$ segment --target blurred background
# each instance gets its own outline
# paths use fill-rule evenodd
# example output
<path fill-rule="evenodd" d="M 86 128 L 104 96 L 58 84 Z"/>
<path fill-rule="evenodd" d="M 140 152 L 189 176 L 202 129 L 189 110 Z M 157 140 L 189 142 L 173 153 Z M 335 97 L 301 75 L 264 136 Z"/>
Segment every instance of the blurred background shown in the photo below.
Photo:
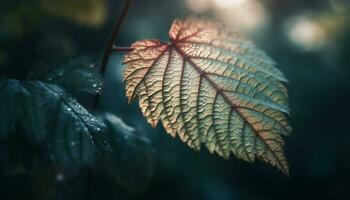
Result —
<path fill-rule="evenodd" d="M 45 170 L 41 169 L 29 174 L 10 176 L 2 172 L 0 176 L 0 199 L 202 199 L 206 200 L 303 199 L 350 199 L 350 134 L 348 126 L 350 118 L 350 40 L 350 0 L 310 0 L 306 1 L 282 0 L 151 0 L 144 1 L 135 0 L 117 40 L 118 46 L 129 46 L 137 40 L 149 38 L 158 38 L 167 42 L 169 29 L 173 19 L 194 15 L 212 18 L 248 35 L 277 62 L 278 66 L 289 80 L 290 107 L 292 111 L 291 122 L 295 134 L 287 140 L 285 149 L 291 172 L 289 178 L 274 168 L 260 162 L 253 165 L 234 158 L 227 160 L 211 154 L 204 148 L 199 152 L 193 151 L 186 145 L 166 134 L 161 124 L 154 130 L 146 123 L 137 104 L 128 105 L 122 82 L 122 54 L 112 54 L 106 75 L 106 84 L 100 106 L 101 110 L 110 111 L 120 116 L 129 124 L 146 133 L 151 140 L 155 149 L 155 175 L 145 192 L 132 194 L 105 180 L 95 176 L 88 190 L 84 185 L 84 179 L 70 180 L 65 178 L 64 174 L 48 175 Z M 20 79 L 24 79 L 31 67 L 44 60 L 54 57 L 74 57 L 86 55 L 95 57 L 97 62 L 101 56 L 113 23 L 123 4 L 121 0 L 0 0 L 0 76 Z"/>

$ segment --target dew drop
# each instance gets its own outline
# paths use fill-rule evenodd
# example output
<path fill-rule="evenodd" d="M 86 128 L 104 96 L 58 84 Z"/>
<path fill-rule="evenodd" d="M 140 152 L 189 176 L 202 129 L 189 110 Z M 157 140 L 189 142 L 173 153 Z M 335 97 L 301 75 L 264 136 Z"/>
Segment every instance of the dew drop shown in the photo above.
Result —
<path fill-rule="evenodd" d="M 61 182 L 64 181 L 65 177 L 63 173 L 57 173 L 56 176 L 56 180 L 57 182 Z"/>

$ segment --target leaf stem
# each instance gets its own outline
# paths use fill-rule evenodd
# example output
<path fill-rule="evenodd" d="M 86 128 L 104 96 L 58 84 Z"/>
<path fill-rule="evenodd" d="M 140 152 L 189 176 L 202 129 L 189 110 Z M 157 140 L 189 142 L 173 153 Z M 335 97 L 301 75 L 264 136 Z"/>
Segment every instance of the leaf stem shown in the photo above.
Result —
<path fill-rule="evenodd" d="M 133 0 L 125 0 L 125 2 L 122 8 L 122 12 L 121 13 L 116 20 L 109 38 L 103 56 L 100 69 L 102 76 L 104 76 L 107 68 L 107 66 L 111 52 L 114 51 L 114 43 L 122 26 L 122 25 L 125 20 L 130 7 Z M 93 109 L 97 109 L 99 101 L 100 95 L 96 95 L 94 99 L 92 107 Z"/>
<path fill-rule="evenodd" d="M 129 10 L 131 4 L 133 0 L 126 0 L 123 6 L 121 14 L 120 14 L 115 23 L 113 27 L 113 29 L 108 41 L 103 57 L 100 70 L 103 76 L 106 70 L 110 54 L 114 45 L 114 43 L 124 21 L 126 17 Z"/>

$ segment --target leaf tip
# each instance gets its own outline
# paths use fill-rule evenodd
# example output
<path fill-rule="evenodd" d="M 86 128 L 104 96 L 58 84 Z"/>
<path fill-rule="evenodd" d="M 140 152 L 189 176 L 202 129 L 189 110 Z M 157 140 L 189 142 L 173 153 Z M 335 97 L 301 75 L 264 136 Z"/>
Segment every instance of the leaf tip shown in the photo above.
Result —
<path fill-rule="evenodd" d="M 281 172 L 289 178 L 290 176 L 290 172 L 288 164 L 282 166 L 279 166 L 281 165 L 277 166 Z"/>

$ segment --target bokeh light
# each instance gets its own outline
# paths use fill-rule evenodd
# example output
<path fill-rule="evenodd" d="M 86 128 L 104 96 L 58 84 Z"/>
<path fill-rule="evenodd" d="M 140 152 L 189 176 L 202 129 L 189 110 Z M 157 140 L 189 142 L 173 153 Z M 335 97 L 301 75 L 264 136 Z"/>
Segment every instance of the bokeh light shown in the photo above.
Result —
<path fill-rule="evenodd" d="M 270 16 L 265 6 L 261 2 L 253 0 L 246 0 L 240 4 L 232 4 L 229 8 L 229 6 L 223 8 L 217 7 L 214 14 L 222 21 L 229 26 L 240 31 L 247 33 L 253 33 L 257 31 L 265 28 L 270 22 Z"/>
<path fill-rule="evenodd" d="M 260 1 L 254 0 L 186 0 L 186 4 L 190 10 L 197 13 L 201 13 L 209 11 L 219 20 L 231 27 L 242 32 L 250 34 L 263 29 L 267 27 L 270 23 L 270 15 L 267 9 L 264 4 Z"/>
<path fill-rule="evenodd" d="M 212 5 L 212 0 L 185 0 L 187 5 L 191 11 L 192 11 L 196 13 L 203 13 L 211 9 Z"/>
<path fill-rule="evenodd" d="M 250 0 L 212 0 L 215 6 L 219 8 L 230 8 L 239 6 L 248 1 Z"/>
<path fill-rule="evenodd" d="M 284 26 L 284 31 L 287 37 L 292 44 L 300 48 L 300 50 L 309 51 L 316 51 L 325 49 L 336 42 L 339 38 L 343 37 L 350 24 L 350 20 L 348 12 L 340 12 L 327 10 L 323 12 L 304 12 L 290 17 L 285 21 Z"/>
<path fill-rule="evenodd" d="M 311 19 L 305 16 L 294 16 L 287 20 L 285 25 L 285 29 L 288 39 L 295 45 L 299 47 L 304 50 L 310 51 L 312 50 L 316 50 L 321 48 L 325 45 L 326 39 L 326 34 L 324 29 L 318 23 Z"/>

